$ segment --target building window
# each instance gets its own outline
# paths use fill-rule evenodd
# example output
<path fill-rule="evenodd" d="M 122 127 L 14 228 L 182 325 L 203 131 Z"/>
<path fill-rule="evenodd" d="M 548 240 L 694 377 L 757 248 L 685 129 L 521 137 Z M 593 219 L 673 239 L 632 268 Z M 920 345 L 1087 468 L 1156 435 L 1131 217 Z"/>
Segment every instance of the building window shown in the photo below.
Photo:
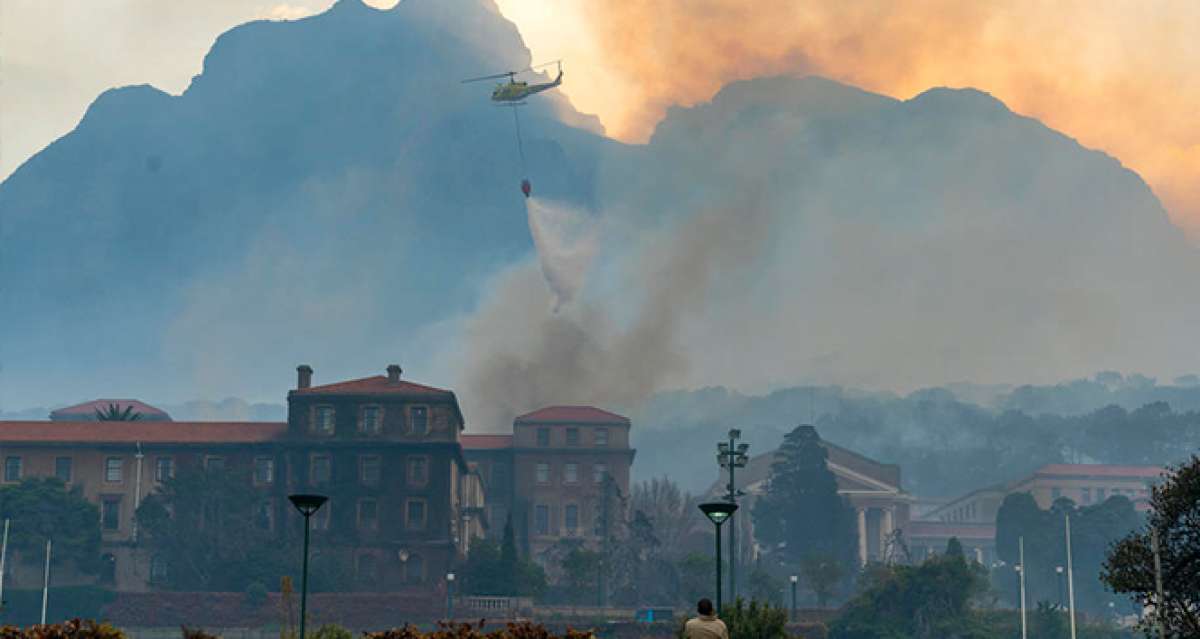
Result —
<path fill-rule="evenodd" d="M 1052 501 L 1061 498 L 1062 494 L 1061 488 L 1053 487 L 1051 490 Z"/>
<path fill-rule="evenodd" d="M 407 479 L 409 484 L 415 486 L 421 486 L 428 482 L 428 458 L 421 456 L 417 457 L 409 457 L 407 461 Z"/>
<path fill-rule="evenodd" d="M 150 582 L 156 584 L 165 584 L 168 580 L 169 576 L 168 565 L 166 559 L 160 555 L 156 555 L 151 558 L 150 565 Z"/>
<path fill-rule="evenodd" d="M 548 428 L 539 428 L 536 435 L 537 447 L 549 447 L 550 443 L 550 432 Z"/>
<path fill-rule="evenodd" d="M 368 554 L 360 554 L 357 559 L 356 572 L 357 578 L 361 581 L 369 583 L 374 582 L 377 577 L 377 563 L 374 555 Z"/>
<path fill-rule="evenodd" d="M 22 458 L 17 456 L 8 456 L 5 461 L 4 480 L 7 482 L 14 482 L 19 481 L 22 477 Z"/>
<path fill-rule="evenodd" d="M 413 584 L 417 584 L 424 581 L 424 565 L 423 558 L 419 555 L 410 555 L 404 565 L 404 575 L 406 582 Z"/>
<path fill-rule="evenodd" d="M 335 428 L 335 411 L 333 406 L 317 406 L 313 408 L 312 432 L 325 435 L 333 435 Z"/>
<path fill-rule="evenodd" d="M 205 471 L 212 473 L 222 473 L 225 469 L 225 458 L 220 456 L 208 456 L 205 460 Z"/>
<path fill-rule="evenodd" d="M 310 485 L 323 485 L 329 483 L 331 478 L 331 461 L 329 455 L 313 455 L 310 460 Z"/>
<path fill-rule="evenodd" d="M 564 466 L 564 481 L 569 484 L 573 484 L 578 482 L 578 463 L 566 463 Z"/>
<path fill-rule="evenodd" d="M 312 517 L 313 529 L 320 531 L 325 531 L 329 530 L 331 518 L 331 503 L 327 501 Z"/>
<path fill-rule="evenodd" d="M 64 483 L 71 483 L 73 475 L 73 461 L 71 457 L 57 457 L 55 460 L 55 477 Z"/>
<path fill-rule="evenodd" d="M 115 531 L 119 529 L 120 517 L 120 499 L 116 497 L 107 497 L 102 499 L 102 509 L 101 516 L 103 529 L 107 531 Z"/>
<path fill-rule="evenodd" d="M 159 482 L 163 482 L 174 476 L 174 461 L 172 457 L 157 457 L 155 467 L 155 479 Z"/>
<path fill-rule="evenodd" d="M 409 408 L 409 414 L 411 429 L 411 433 L 419 435 L 424 435 L 428 433 L 428 411 L 427 407 L 421 406 L 414 406 Z"/>
<path fill-rule="evenodd" d="M 274 459 L 269 457 L 259 457 L 255 459 L 254 476 L 254 483 L 261 485 L 270 484 L 274 482 Z"/>
<path fill-rule="evenodd" d="M 406 509 L 406 527 L 413 530 L 419 530 L 424 528 L 426 524 L 426 504 L 424 499 L 414 499 L 407 500 Z"/>
<path fill-rule="evenodd" d="M 372 498 L 367 498 L 358 500 L 357 521 L 358 529 L 373 531 L 378 529 L 378 509 L 376 500 Z"/>
<path fill-rule="evenodd" d="M 564 526 L 568 534 L 574 534 L 578 529 L 578 506 L 573 504 L 565 506 L 564 513 Z"/>
<path fill-rule="evenodd" d="M 535 505 L 535 532 L 539 535 L 545 535 L 549 534 L 549 507 L 545 505 Z"/>
<path fill-rule="evenodd" d="M 607 447 L 609 442 L 608 435 L 608 428 L 599 428 L 594 431 L 594 444 L 598 447 Z"/>
<path fill-rule="evenodd" d="M 105 472 L 105 481 L 110 483 L 121 482 L 123 474 L 123 459 L 119 457 L 110 457 L 106 459 Z"/>
<path fill-rule="evenodd" d="M 604 477 L 608 474 L 608 466 L 604 463 L 598 463 L 593 465 L 593 483 L 598 484 L 602 483 L 604 481 Z"/>
<path fill-rule="evenodd" d="M 568 428 L 566 431 L 566 442 L 568 446 L 579 446 L 579 428 Z"/>
<path fill-rule="evenodd" d="M 382 412 L 380 407 L 376 406 L 364 406 L 361 411 L 359 426 L 359 432 L 371 435 L 379 434 L 381 430 L 382 420 Z"/>
<path fill-rule="evenodd" d="M 381 461 L 379 456 L 375 455 L 368 455 L 359 457 L 359 471 L 361 484 L 370 485 L 374 485 L 379 483 L 381 475 Z"/>
<path fill-rule="evenodd" d="M 256 515 L 256 524 L 258 528 L 265 531 L 269 531 L 273 529 L 274 517 L 274 513 L 273 504 L 268 500 L 258 504 Z"/>
<path fill-rule="evenodd" d="M 1088 486 L 1082 489 L 1081 494 L 1081 500 L 1082 504 L 1091 504 L 1092 498 L 1091 494 L 1091 490 Z"/>
<path fill-rule="evenodd" d="M 550 480 L 550 468 L 548 463 L 541 462 L 536 464 L 535 470 L 536 472 L 536 482 L 540 484 L 548 484 Z"/>

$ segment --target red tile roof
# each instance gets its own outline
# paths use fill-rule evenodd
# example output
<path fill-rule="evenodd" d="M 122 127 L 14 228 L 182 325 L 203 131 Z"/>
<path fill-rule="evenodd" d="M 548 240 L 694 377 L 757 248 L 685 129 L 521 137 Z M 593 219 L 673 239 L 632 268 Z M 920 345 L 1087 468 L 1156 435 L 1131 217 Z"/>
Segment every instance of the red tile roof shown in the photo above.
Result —
<path fill-rule="evenodd" d="M 288 430 L 285 422 L 229 422 L 81 421 L 0 421 L 0 445 L 19 443 L 50 443 L 54 444 L 73 443 L 125 443 L 198 444 L 248 443 L 268 442 L 281 438 Z"/>
<path fill-rule="evenodd" d="M 514 423 L 585 423 L 629 425 L 630 420 L 623 416 L 591 406 L 550 406 L 520 416 L 515 419 Z"/>
<path fill-rule="evenodd" d="M 473 450 L 495 450 L 511 448 L 513 440 L 513 435 L 497 434 L 465 434 L 460 436 L 460 442 L 464 449 Z"/>
<path fill-rule="evenodd" d="M 387 376 L 378 375 L 365 378 L 309 387 L 305 389 L 297 389 L 290 392 L 300 394 L 399 394 L 420 395 L 443 394 L 447 396 L 454 396 L 451 391 L 414 383 L 403 380 L 393 383 L 389 382 Z"/>
<path fill-rule="evenodd" d="M 114 405 L 122 411 L 131 406 L 134 412 L 142 415 L 142 419 L 153 418 L 170 420 L 169 416 L 165 411 L 135 399 L 98 399 L 87 402 L 55 410 L 50 413 L 51 419 L 69 419 L 81 417 L 88 419 L 95 419 L 96 411 L 106 411 L 110 405 Z"/>
<path fill-rule="evenodd" d="M 1093 464 L 1050 464 L 1035 470 L 1035 476 L 1040 475 L 1092 477 L 1136 478 L 1157 479 L 1163 473 L 1164 469 L 1160 467 L 1150 466 L 1128 466 Z"/>

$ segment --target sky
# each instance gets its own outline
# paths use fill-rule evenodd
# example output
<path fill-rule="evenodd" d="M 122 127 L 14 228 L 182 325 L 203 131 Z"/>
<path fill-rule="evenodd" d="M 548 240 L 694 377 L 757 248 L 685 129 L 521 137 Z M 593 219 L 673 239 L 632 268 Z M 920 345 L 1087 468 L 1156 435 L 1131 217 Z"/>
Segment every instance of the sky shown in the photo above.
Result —
<path fill-rule="evenodd" d="M 1113 155 L 1145 177 L 1175 222 L 1196 238 L 1200 232 L 1200 92 L 1193 70 L 1200 64 L 1200 4 L 1190 0 L 1127 1 L 939 0 L 820 2 L 713 0 L 653 0 L 621 3 L 580 0 L 496 0 L 501 11 L 518 25 L 536 60 L 566 59 L 565 94 L 581 112 L 598 114 L 610 136 L 630 142 L 644 142 L 670 105 L 703 103 L 728 81 L 770 74 L 818 74 L 905 100 L 932 86 L 971 86 L 994 94 L 1015 110 Z M 177 94 L 201 68 L 203 57 L 217 34 L 251 19 L 294 19 L 327 9 L 331 0 L 207 0 L 203 2 L 163 2 L 156 0 L 0 1 L 0 179 L 77 123 L 90 101 L 108 87 L 146 83 Z M 387 9 L 395 0 L 366 0 L 368 4 Z"/>

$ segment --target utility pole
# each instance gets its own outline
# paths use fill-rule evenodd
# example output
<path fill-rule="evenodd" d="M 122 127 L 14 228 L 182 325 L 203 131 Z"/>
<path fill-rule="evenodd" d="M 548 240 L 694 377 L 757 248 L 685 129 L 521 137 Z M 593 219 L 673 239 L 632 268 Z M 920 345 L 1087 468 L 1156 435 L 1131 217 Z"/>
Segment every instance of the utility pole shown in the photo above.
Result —
<path fill-rule="evenodd" d="M 41 611 L 41 625 L 45 625 L 47 619 L 48 591 L 50 580 L 51 550 L 51 539 L 48 537 L 46 547 L 44 577 L 43 593 Z"/>
<path fill-rule="evenodd" d="M 2 544 L 0 544 L 0 609 L 3 609 L 4 605 L 3 593 L 4 585 L 6 558 L 9 532 L 10 520 L 6 518 L 4 521 L 3 538 Z"/>
<path fill-rule="evenodd" d="M 1022 639 L 1027 639 L 1026 599 L 1025 580 L 1025 572 L 1023 535 L 1019 539 L 1019 564 L 1018 569 L 1020 592 L 1021 634 L 1022 632 Z"/>
<path fill-rule="evenodd" d="M 728 503 L 737 504 L 737 497 L 745 494 L 737 489 L 735 481 L 735 470 L 745 466 L 748 461 L 747 451 L 750 445 L 746 443 L 737 443 L 741 436 L 741 429 L 731 429 L 728 434 L 728 442 L 718 442 L 718 462 L 721 467 L 728 469 L 729 477 L 725 499 Z M 737 596 L 737 568 L 739 556 L 736 531 L 738 523 L 730 515 L 729 566 L 729 582 L 730 600 L 736 602 Z"/>
<path fill-rule="evenodd" d="M 1075 599 L 1073 585 L 1073 567 L 1071 541 L 1070 519 L 1069 514 L 1064 514 L 1065 518 L 1066 552 L 1067 550 L 1067 577 L 1069 609 L 1070 629 L 1070 639 L 1076 639 Z"/>

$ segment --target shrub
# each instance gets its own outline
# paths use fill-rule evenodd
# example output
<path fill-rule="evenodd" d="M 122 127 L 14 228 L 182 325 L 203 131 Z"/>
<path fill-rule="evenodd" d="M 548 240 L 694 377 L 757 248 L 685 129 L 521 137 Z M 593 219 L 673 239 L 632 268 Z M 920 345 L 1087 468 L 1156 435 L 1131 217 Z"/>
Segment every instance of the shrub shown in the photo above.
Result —
<path fill-rule="evenodd" d="M 186 626 L 181 626 L 182 639 L 220 639 L 220 638 L 204 631 L 204 630 L 196 628 L 189 628 Z"/>
<path fill-rule="evenodd" d="M 119 630 L 108 624 L 99 624 L 92 620 L 73 619 L 59 624 L 36 625 L 23 629 L 13 626 L 0 627 L 0 639 L 126 639 L 124 634 Z"/>
<path fill-rule="evenodd" d="M 593 633 L 573 630 L 569 628 L 562 636 L 554 635 L 542 625 L 528 622 L 510 623 L 504 627 L 484 632 L 484 621 L 477 624 L 448 622 L 440 622 L 437 629 L 431 632 L 423 632 L 411 625 L 384 631 L 363 633 L 364 639 L 596 639 Z"/>
<path fill-rule="evenodd" d="M 336 624 L 326 624 L 317 629 L 311 636 L 315 639 L 354 639 L 353 633 L 347 629 Z"/>

